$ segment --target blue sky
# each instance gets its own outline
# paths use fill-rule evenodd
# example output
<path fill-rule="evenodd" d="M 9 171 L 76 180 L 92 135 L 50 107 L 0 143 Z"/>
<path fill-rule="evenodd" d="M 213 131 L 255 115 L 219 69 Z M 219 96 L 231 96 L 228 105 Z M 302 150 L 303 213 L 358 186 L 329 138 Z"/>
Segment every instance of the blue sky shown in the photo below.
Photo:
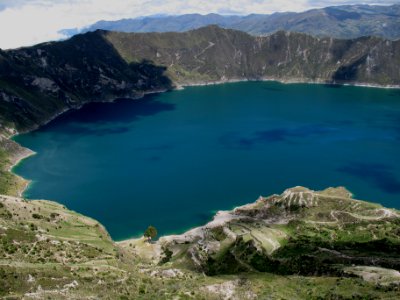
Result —
<path fill-rule="evenodd" d="M 384 5 L 400 3 L 400 0 L 288 0 L 188 0 L 184 1 L 180 0 L 0 0 L 0 48 L 5 49 L 31 45 L 42 42 L 64 38 L 58 30 L 69 28 L 81 28 L 89 25 L 99 20 L 113 20 L 157 14 L 213 13 L 232 14 L 268 13 L 287 11 L 303 11 L 308 9 L 328 6 L 350 4 L 377 4 Z"/>

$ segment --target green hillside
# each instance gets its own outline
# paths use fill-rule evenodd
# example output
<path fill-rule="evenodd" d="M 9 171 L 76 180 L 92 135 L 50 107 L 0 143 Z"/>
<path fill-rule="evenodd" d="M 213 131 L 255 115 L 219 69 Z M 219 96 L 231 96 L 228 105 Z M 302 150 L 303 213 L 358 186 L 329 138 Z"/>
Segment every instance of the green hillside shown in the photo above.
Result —
<path fill-rule="evenodd" d="M 0 196 L 0 297 L 7 299 L 186 299 L 322 299 L 396 299 L 400 294 L 399 252 L 400 248 L 399 229 L 400 220 L 398 212 L 365 202 L 352 200 L 343 188 L 315 192 L 302 188 L 286 190 L 283 194 L 260 199 L 253 204 L 229 212 L 219 213 L 211 223 L 178 236 L 162 237 L 158 242 L 151 244 L 144 239 L 130 240 L 118 243 L 113 242 L 104 228 L 96 221 L 73 212 L 61 205 L 50 201 L 32 201 L 6 196 Z"/>

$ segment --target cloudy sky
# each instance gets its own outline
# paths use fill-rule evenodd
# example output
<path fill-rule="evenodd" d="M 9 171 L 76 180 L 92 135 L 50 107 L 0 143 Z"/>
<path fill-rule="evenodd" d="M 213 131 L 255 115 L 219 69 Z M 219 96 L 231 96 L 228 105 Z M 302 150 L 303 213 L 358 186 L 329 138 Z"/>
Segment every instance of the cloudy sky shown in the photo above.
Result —
<path fill-rule="evenodd" d="M 81 28 L 89 25 L 99 20 L 113 20 L 158 14 L 174 14 L 197 13 L 205 14 L 209 13 L 232 14 L 269 13 L 280 11 L 303 11 L 309 9 L 334 5 L 364 3 L 369 4 L 387 4 L 400 3 L 400 0 L 277 0 L 156 0 L 0 0 L 0 48 L 5 49 L 31 45 L 41 42 L 63 38 L 58 30 L 72 28 Z"/>

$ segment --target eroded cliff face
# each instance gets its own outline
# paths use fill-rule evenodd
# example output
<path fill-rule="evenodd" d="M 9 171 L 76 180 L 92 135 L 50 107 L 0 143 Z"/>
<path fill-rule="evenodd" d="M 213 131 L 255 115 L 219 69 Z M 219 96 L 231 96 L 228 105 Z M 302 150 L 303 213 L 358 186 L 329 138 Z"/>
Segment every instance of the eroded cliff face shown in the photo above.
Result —
<path fill-rule="evenodd" d="M 352 266 L 372 266 L 400 270 L 400 241 L 399 237 L 400 227 L 400 215 L 398 211 L 387 209 L 379 205 L 352 199 L 351 194 L 343 188 L 330 188 L 323 191 L 314 191 L 301 187 L 289 189 L 281 194 L 268 197 L 260 197 L 257 202 L 237 208 L 229 212 L 219 212 L 213 221 L 202 227 L 196 228 L 182 235 L 161 238 L 159 243 L 164 252 L 161 261 L 186 265 L 210 275 L 246 272 L 269 272 L 286 275 L 294 274 L 311 275 L 342 275 L 345 271 L 350 272 Z"/>
<path fill-rule="evenodd" d="M 182 84 L 193 83 L 200 83 L 204 81 L 224 81 L 234 79 L 275 79 L 287 81 L 312 81 L 332 83 L 361 83 L 383 85 L 398 85 L 400 81 L 399 65 L 400 61 L 400 42 L 386 40 L 373 37 L 368 37 L 350 40 L 341 40 L 330 38 L 316 38 L 304 34 L 285 32 L 281 31 L 265 37 L 254 37 L 239 31 L 222 29 L 216 26 L 210 26 L 203 28 L 183 33 L 130 33 L 102 32 L 105 36 L 114 46 L 124 59 L 130 62 L 139 61 L 144 58 L 153 61 L 158 65 L 165 65 L 168 69 L 168 74 L 177 82 Z"/>
<path fill-rule="evenodd" d="M 79 107 L 85 103 L 95 101 L 111 101 L 117 98 L 137 98 L 150 91 L 162 91 L 171 88 L 171 81 L 163 74 L 166 68 L 144 61 L 137 63 L 128 63 L 120 57 L 111 44 L 107 42 L 101 34 L 95 33 L 90 33 L 86 35 L 77 36 L 65 42 L 49 43 L 0 53 L 0 123 L 3 128 L 15 128 L 20 131 L 27 130 L 40 126 L 66 110 Z"/>
<path fill-rule="evenodd" d="M 222 29 L 216 26 L 209 26 L 200 29 L 182 33 L 122 33 L 99 31 L 76 36 L 66 41 L 42 44 L 32 47 L 0 52 L 0 130 L 4 133 L 9 128 L 21 131 L 35 129 L 66 110 L 79 107 L 85 103 L 93 101 L 110 101 L 116 98 L 137 98 L 147 92 L 160 91 L 170 89 L 177 85 L 196 84 L 234 80 L 250 80 L 273 79 L 287 81 L 372 84 L 377 85 L 400 85 L 400 41 L 392 41 L 371 37 L 348 40 L 339 40 L 328 38 L 320 39 L 303 34 L 280 32 L 264 37 L 255 37 L 239 31 Z"/>

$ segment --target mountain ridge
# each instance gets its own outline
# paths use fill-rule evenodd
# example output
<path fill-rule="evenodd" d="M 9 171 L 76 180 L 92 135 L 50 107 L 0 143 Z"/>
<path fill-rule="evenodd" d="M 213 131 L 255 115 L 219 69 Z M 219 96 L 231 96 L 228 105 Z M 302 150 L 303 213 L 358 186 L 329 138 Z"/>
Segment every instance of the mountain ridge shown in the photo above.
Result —
<path fill-rule="evenodd" d="M 394 86 L 400 86 L 400 41 L 392 41 L 374 37 L 363 37 L 351 40 L 338 40 L 330 38 L 317 38 L 300 33 L 279 32 L 265 37 L 255 37 L 243 32 L 212 25 L 183 33 L 129 33 L 98 31 L 77 35 L 66 41 L 40 44 L 35 46 L 0 52 L 0 124 L 3 132 L 11 130 L 23 131 L 36 128 L 66 110 L 79 107 L 85 103 L 93 101 L 110 101 L 118 97 L 137 98 L 148 92 L 168 90 L 180 85 L 200 84 L 244 80 L 274 80 L 294 82 L 308 82 Z"/>
<path fill-rule="evenodd" d="M 214 13 L 205 15 L 193 14 L 170 16 L 151 16 L 113 21 L 100 21 L 82 30 L 63 30 L 60 32 L 68 36 L 79 33 L 101 29 L 126 32 L 164 32 L 177 31 L 181 32 L 213 24 L 229 29 L 234 29 L 244 31 L 253 35 L 266 35 L 281 30 L 300 32 L 322 37 L 330 37 L 346 39 L 374 35 L 390 39 L 400 39 L 400 4 L 395 4 L 390 6 L 370 5 L 351 5 L 333 6 L 317 9 L 313 9 L 302 12 L 280 12 L 267 15 L 261 14 L 252 14 L 244 16 L 236 15 L 221 15 Z"/>

